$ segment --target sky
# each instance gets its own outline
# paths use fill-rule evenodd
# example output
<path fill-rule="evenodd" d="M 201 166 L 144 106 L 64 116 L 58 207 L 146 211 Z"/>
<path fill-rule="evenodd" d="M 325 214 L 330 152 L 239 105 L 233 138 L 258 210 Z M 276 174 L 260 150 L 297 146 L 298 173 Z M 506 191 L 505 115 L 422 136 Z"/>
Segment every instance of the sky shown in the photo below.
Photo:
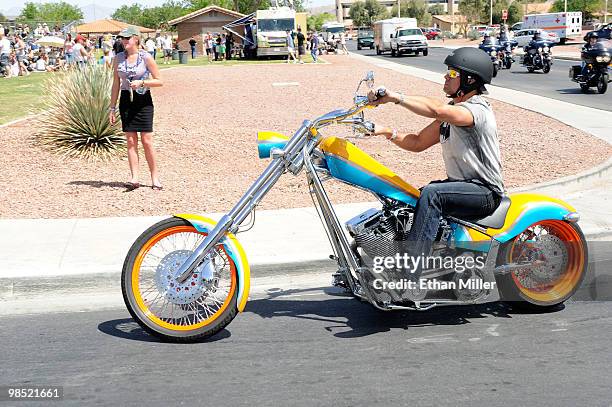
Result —
<path fill-rule="evenodd" d="M 158 6 L 165 2 L 165 0 L 100 0 L 64 0 L 68 3 L 82 7 L 94 4 L 98 6 L 115 9 L 124 4 L 138 3 L 144 6 L 151 7 Z M 19 14 L 19 12 L 23 7 L 27 0 L 0 0 L 0 12 L 11 15 L 14 14 Z M 335 0 L 305 0 L 305 7 L 316 7 L 335 4 Z M 57 2 L 60 0 L 48 0 L 44 1 L 36 0 L 31 1 L 35 3 L 53 2 Z"/>

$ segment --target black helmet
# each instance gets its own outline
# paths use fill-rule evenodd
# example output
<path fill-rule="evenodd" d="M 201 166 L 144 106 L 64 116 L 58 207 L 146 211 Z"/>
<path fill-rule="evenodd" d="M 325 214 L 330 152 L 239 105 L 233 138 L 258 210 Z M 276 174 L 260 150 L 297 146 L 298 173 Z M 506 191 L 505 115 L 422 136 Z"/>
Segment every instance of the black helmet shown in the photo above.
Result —
<path fill-rule="evenodd" d="M 591 31 L 586 34 L 584 38 L 585 41 L 589 41 L 592 38 L 599 38 L 599 34 L 595 31 Z"/>
<path fill-rule="evenodd" d="M 481 50 L 471 47 L 463 47 L 455 50 L 448 55 L 444 60 L 444 64 L 450 67 L 456 68 L 462 72 L 466 72 L 472 76 L 483 84 L 490 84 L 493 76 L 493 64 L 489 55 Z"/>

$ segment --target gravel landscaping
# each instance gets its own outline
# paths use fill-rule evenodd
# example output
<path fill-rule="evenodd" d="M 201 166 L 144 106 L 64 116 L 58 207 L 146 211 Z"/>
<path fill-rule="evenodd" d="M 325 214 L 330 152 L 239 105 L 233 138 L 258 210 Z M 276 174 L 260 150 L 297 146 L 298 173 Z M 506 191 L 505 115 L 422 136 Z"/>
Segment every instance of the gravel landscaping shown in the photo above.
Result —
<path fill-rule="evenodd" d="M 32 144 L 33 131 L 28 120 L 0 129 L 0 194 L 0 218 L 59 218 L 160 215 L 182 212 L 219 212 L 229 210 L 269 162 L 257 158 L 256 137 L 257 130 L 270 130 L 291 135 L 305 119 L 311 119 L 330 110 L 349 107 L 358 81 L 372 65 L 342 56 L 325 56 L 331 64 L 214 66 L 177 68 L 163 71 L 164 86 L 153 90 L 155 106 L 155 139 L 164 191 L 155 191 L 145 186 L 127 193 L 124 184 L 129 175 L 127 160 L 120 159 L 110 163 L 89 163 L 81 161 L 63 161 Z M 599 164 L 612 156 L 612 146 L 550 118 L 503 103 L 491 100 L 498 123 L 506 186 L 511 187 L 535 183 L 574 174 Z M 420 154 L 403 151 L 381 138 L 356 140 L 357 145 L 418 188 L 430 180 L 446 178 L 439 145 Z M 259 207 L 269 209 L 311 206 L 304 175 L 285 175 Z M 407 93 L 444 98 L 440 85 L 382 69 L 375 69 L 376 83 Z M 386 106 L 366 111 L 366 117 L 381 124 L 397 127 L 402 132 L 417 132 L 431 121 L 394 106 Z M 341 203 L 373 200 L 371 195 L 336 182 L 328 182 L 326 186 L 334 202 Z M 325 135 L 351 135 L 350 128 L 337 127 L 323 129 Z M 141 183 L 150 186 L 146 162 L 141 150 Z"/>

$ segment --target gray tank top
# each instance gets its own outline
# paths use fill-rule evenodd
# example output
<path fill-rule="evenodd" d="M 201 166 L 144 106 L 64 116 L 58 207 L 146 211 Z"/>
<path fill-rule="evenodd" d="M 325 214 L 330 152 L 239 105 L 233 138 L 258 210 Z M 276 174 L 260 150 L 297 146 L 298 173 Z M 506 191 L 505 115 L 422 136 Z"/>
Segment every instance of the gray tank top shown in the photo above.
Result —
<path fill-rule="evenodd" d="M 499 194 L 503 194 L 505 190 L 502 177 L 501 157 L 498 138 L 496 121 L 491 106 L 484 97 L 477 95 L 457 105 L 465 107 L 471 112 L 474 119 L 474 125 L 470 127 L 461 127 L 442 123 L 440 130 L 440 140 L 448 178 L 452 180 L 475 180 L 487 184 Z"/>
<path fill-rule="evenodd" d="M 128 63 L 125 52 L 121 52 L 117 54 L 117 66 L 121 84 L 120 90 L 130 90 L 129 81 L 148 79 L 149 73 L 146 63 L 146 58 L 151 58 L 150 54 L 143 50 L 139 50 L 136 62 L 132 65 Z"/>

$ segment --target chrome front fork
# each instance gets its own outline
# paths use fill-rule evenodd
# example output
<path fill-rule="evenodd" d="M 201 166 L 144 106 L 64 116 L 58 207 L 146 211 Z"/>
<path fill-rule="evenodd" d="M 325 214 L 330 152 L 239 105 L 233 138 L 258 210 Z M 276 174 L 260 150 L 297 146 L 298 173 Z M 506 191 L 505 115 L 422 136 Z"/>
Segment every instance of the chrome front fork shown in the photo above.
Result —
<path fill-rule="evenodd" d="M 175 278 L 180 283 L 186 281 L 193 272 L 205 259 L 210 250 L 223 238 L 227 232 L 235 233 L 241 224 L 287 169 L 291 169 L 300 164 L 293 161 L 299 161 L 299 156 L 307 141 L 306 135 L 310 126 L 310 122 L 304 122 L 285 147 L 283 154 L 274 159 L 265 170 L 251 186 L 229 213 L 223 216 L 214 228 L 175 273 Z"/>

